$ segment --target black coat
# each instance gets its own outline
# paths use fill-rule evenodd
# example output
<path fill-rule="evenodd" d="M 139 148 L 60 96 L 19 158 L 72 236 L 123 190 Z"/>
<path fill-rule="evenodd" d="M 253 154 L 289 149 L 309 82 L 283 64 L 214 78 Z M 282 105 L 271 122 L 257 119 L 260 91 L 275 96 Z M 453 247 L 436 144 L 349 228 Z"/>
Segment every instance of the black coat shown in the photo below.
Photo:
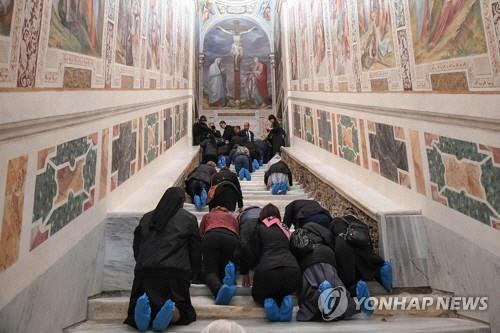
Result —
<path fill-rule="evenodd" d="M 200 143 L 208 137 L 210 133 L 212 133 L 211 129 L 207 126 L 207 124 L 199 122 L 196 122 L 193 126 L 193 145 L 196 146 L 200 145 Z"/>
<path fill-rule="evenodd" d="M 134 233 L 133 249 L 136 262 L 135 271 L 135 277 L 162 276 L 174 276 L 189 280 L 198 273 L 201 266 L 201 240 L 197 220 L 195 216 L 184 209 L 180 209 L 170 220 L 161 233 L 151 228 L 153 212 L 146 213 L 142 218 Z"/>
<path fill-rule="evenodd" d="M 260 140 L 255 140 L 254 144 L 261 153 L 263 162 L 266 163 L 273 157 L 271 156 L 270 155 L 270 146 L 268 145 L 268 141 Z"/>
<path fill-rule="evenodd" d="M 264 182 L 267 186 L 268 179 L 271 174 L 276 173 L 282 173 L 287 175 L 289 180 L 290 186 L 293 186 L 293 177 L 291 172 L 288 166 L 285 162 L 281 161 L 278 162 L 270 166 L 268 170 L 266 172 L 264 178 Z"/>
<path fill-rule="evenodd" d="M 231 140 L 234 135 L 234 127 L 230 125 L 226 125 L 226 126 L 222 135 L 222 138 L 227 141 L 231 141 Z"/>
<path fill-rule="evenodd" d="M 256 206 L 252 206 L 247 208 L 239 214 L 238 218 L 240 234 L 240 242 L 235 252 L 235 258 L 238 264 L 239 269 L 241 274 L 247 274 L 249 271 L 252 263 L 247 261 L 251 255 L 243 252 L 251 246 L 250 242 L 252 242 L 252 235 L 256 227 L 259 222 L 259 216 L 262 208 Z"/>
<path fill-rule="evenodd" d="M 199 145 L 202 147 L 203 151 L 203 156 L 217 156 L 218 149 L 216 140 L 214 139 L 206 139 Z"/>
<path fill-rule="evenodd" d="M 242 250 L 244 261 L 249 264 L 249 268 L 254 268 L 255 272 L 263 272 L 281 267 L 300 268 L 295 257 L 290 251 L 289 240 L 284 234 L 282 230 L 276 225 L 268 227 L 259 221 L 256 225 L 250 239 L 246 243 L 242 243 Z M 240 273 L 244 274 L 247 272 L 242 272 Z"/>
<path fill-rule="evenodd" d="M 212 177 L 212 181 L 211 185 L 214 186 L 226 181 L 230 182 L 235 185 L 234 186 L 236 190 L 236 195 L 237 195 L 236 199 L 238 203 L 238 207 L 243 207 L 243 197 L 241 189 L 241 186 L 237 175 L 228 169 L 223 169 L 220 171 Z"/>
<path fill-rule="evenodd" d="M 297 227 L 301 227 L 306 223 L 308 218 L 317 214 L 322 213 L 330 215 L 328 211 L 320 205 L 317 201 L 311 200 L 295 200 L 286 206 L 283 221 L 283 223 L 289 227 L 293 225 L 297 228 Z"/>
<path fill-rule="evenodd" d="M 280 153 L 282 145 L 284 147 L 286 143 L 285 139 L 286 137 L 286 133 L 279 124 L 276 124 L 269 133 L 267 139 L 271 146 L 271 157 L 278 153 Z"/>
<path fill-rule="evenodd" d="M 316 223 L 308 223 L 303 226 L 303 228 L 321 238 L 323 243 L 317 245 L 311 252 L 302 258 L 297 258 L 302 271 L 315 264 L 322 263 L 326 263 L 336 267 L 336 263 L 335 259 L 333 235 L 330 230 Z"/>
<path fill-rule="evenodd" d="M 243 146 L 246 141 L 246 137 L 239 135 L 234 135 L 231 139 L 229 145 L 231 150 L 232 149 L 236 146 L 234 145 L 238 145 Z"/>
<path fill-rule="evenodd" d="M 213 168 L 205 164 L 201 164 L 187 177 L 186 184 L 191 180 L 193 179 L 202 181 L 207 184 L 208 188 L 210 186 L 212 177 L 216 172 L 216 169 Z"/>
<path fill-rule="evenodd" d="M 246 142 L 244 145 L 245 147 L 249 149 L 251 158 L 253 160 L 261 161 L 263 158 L 261 151 L 258 149 L 257 145 L 253 142 Z"/>
<path fill-rule="evenodd" d="M 209 203 L 209 208 L 210 210 L 217 207 L 223 207 L 230 211 L 235 211 L 237 204 L 239 209 L 243 207 L 243 199 L 241 191 L 236 186 L 233 182 L 229 181 L 223 181 L 218 183 L 216 188 L 215 193 L 212 199 Z"/>
<path fill-rule="evenodd" d="M 241 131 L 241 136 L 245 137 L 249 143 L 254 141 L 254 135 L 253 131 L 249 130 L 242 129 L 244 130 Z"/>

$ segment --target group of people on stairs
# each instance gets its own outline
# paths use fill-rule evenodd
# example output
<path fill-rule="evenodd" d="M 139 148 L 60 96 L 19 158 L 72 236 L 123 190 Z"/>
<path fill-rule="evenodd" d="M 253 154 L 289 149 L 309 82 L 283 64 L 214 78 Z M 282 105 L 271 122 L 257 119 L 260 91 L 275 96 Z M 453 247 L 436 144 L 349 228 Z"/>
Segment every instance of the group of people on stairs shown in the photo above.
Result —
<path fill-rule="evenodd" d="M 144 215 L 134 233 L 133 247 L 136 266 L 126 323 L 143 332 L 150 328 L 161 333 L 171 325 L 186 325 L 196 320 L 196 313 L 190 298 L 190 284 L 202 280 L 209 288 L 217 305 L 229 305 L 237 290 L 237 274 L 242 275 L 242 286 L 251 288 L 251 294 L 256 303 L 263 306 L 268 320 L 287 322 L 293 319 L 294 299 L 298 299 L 299 309 L 295 319 L 299 321 L 328 321 L 346 319 L 360 311 L 370 314 L 369 293 L 366 281 L 376 280 L 390 291 L 392 287 L 392 267 L 375 253 L 368 234 L 360 237 L 352 235 L 363 233 L 363 223 L 353 216 L 333 216 L 315 200 L 295 200 L 286 206 L 283 220 L 279 208 L 270 203 L 262 207 L 248 207 L 244 209 L 238 179 L 229 169 L 224 168 L 219 172 L 213 171 L 212 182 L 219 184 L 230 183 L 229 188 L 239 193 L 240 197 L 233 195 L 225 195 L 218 199 L 216 186 L 214 203 L 203 217 L 199 226 L 196 217 L 183 208 L 185 197 L 184 189 L 176 187 L 167 190 L 154 210 Z M 330 297 L 334 292 L 341 300 L 333 303 Z M 355 296 L 362 307 L 356 308 Z M 283 172 L 291 183 L 291 174 Z M 241 209 L 235 215 L 236 205 Z"/>

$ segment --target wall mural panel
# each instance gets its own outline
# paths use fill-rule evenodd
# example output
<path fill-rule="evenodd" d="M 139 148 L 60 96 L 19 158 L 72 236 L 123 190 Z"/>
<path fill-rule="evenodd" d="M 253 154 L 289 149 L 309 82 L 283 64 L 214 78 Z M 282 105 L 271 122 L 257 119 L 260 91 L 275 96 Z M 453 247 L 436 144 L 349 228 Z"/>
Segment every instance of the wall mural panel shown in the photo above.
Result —
<path fill-rule="evenodd" d="M 500 56 L 499 3 L 482 0 L 445 0 L 441 1 L 421 0 L 327 0 L 323 11 L 318 10 L 322 1 L 304 0 L 290 6 L 289 23 L 300 28 L 295 39 L 292 26 L 288 26 L 289 38 L 297 41 L 288 43 L 292 61 L 295 47 L 299 50 L 297 76 L 292 69 L 291 86 L 293 90 L 322 90 L 325 86 L 329 92 L 433 91 L 445 93 L 464 93 L 500 90 Z M 323 85 L 317 69 L 324 54 L 320 30 L 326 14 L 327 19 L 326 30 L 326 56 L 330 66 L 332 81 L 329 87 Z M 311 72 L 315 74 L 311 82 Z"/>
<path fill-rule="evenodd" d="M 159 134 L 160 126 L 159 119 L 160 113 L 155 113 L 146 115 L 144 122 L 144 166 L 150 163 L 159 156 L 160 151 L 159 140 Z"/>
<path fill-rule="evenodd" d="M 270 44 L 266 32 L 252 21 L 245 19 L 228 19 L 220 22 L 205 35 L 204 46 L 204 52 L 205 56 L 204 65 L 203 92 L 203 109 L 213 108 L 252 109 L 271 108 L 272 102 L 272 85 L 269 59 L 270 51 Z"/>
<path fill-rule="evenodd" d="M 129 89 L 138 88 L 161 89 L 184 88 L 190 87 L 188 71 L 193 60 L 190 47 L 194 35 L 190 26 L 194 5 L 190 1 L 134 0 L 93 0 L 83 1 L 69 0 L 29 1 L 27 6 L 22 6 L 11 0 L 1 0 L 0 5 L 0 36 L 9 36 L 12 38 L 0 40 L 0 47 L 12 49 L 11 54 L 17 54 L 17 59 L 0 52 L 0 87 L 87 89 L 94 88 L 114 88 Z M 178 17 L 179 26 L 175 26 L 174 17 Z M 175 40 L 179 40 L 179 45 L 172 44 Z M 173 69 L 175 64 L 178 70 Z M 18 27 L 22 23 L 23 28 Z"/>
<path fill-rule="evenodd" d="M 35 248 L 94 205 L 95 197 L 96 173 L 98 142 L 98 133 L 93 133 L 88 136 L 83 137 L 39 151 L 38 156 L 38 167 L 35 185 L 34 202 L 32 219 L 33 223 L 30 250 Z"/>

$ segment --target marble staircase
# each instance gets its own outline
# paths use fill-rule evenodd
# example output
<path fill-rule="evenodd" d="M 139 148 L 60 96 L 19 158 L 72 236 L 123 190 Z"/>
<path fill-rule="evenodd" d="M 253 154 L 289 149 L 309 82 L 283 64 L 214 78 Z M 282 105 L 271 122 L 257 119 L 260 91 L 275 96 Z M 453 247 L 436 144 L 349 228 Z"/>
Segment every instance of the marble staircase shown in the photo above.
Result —
<path fill-rule="evenodd" d="M 263 309 L 255 304 L 251 296 L 250 288 L 242 287 L 240 282 L 237 293 L 229 306 L 216 306 L 208 288 L 203 285 L 191 285 L 192 302 L 196 310 L 198 321 L 186 327 L 171 327 L 167 332 L 199 332 L 213 319 L 228 319 L 237 321 L 246 328 L 248 332 L 281 332 L 286 329 L 289 333 L 300 332 L 316 333 L 329 331 L 342 332 L 433 332 L 437 333 L 454 332 L 486 333 L 491 331 L 487 325 L 465 319 L 457 318 L 453 312 L 434 309 L 401 313 L 393 311 L 376 311 L 374 316 L 368 317 L 362 314 L 356 315 L 354 320 L 331 323 L 270 323 L 266 320 Z M 104 268 L 116 279 L 123 280 L 119 283 L 111 283 L 109 288 L 102 294 L 88 300 L 87 321 L 66 329 L 65 333 L 87 333 L 108 332 L 113 333 L 134 332 L 134 330 L 121 323 L 125 317 L 128 306 L 130 283 L 134 262 L 130 254 L 123 256 L 126 264 L 112 264 Z M 297 199 L 306 199 L 310 197 L 299 184 L 295 184 L 286 196 L 272 196 L 263 183 L 265 166 L 252 174 L 252 181 L 241 181 L 244 198 L 244 206 L 262 206 L 270 202 L 278 206 L 283 215 L 287 203 Z M 126 241 L 111 252 L 124 252 L 131 250 L 131 240 L 130 233 L 142 215 L 156 205 L 157 198 L 143 198 L 140 211 L 123 213 L 121 218 L 119 210 L 111 215 L 128 226 L 119 228 L 111 227 L 112 235 L 106 239 L 106 243 L 121 237 Z M 370 282 L 369 286 L 373 296 L 381 297 L 387 294 L 383 288 L 375 282 Z M 199 222 L 208 209 L 198 210 L 190 203 L 186 203 L 185 208 L 196 216 Z M 419 297 L 438 297 L 441 293 L 433 292 L 424 294 L 413 294 Z M 110 271 L 122 271 L 122 274 Z"/>

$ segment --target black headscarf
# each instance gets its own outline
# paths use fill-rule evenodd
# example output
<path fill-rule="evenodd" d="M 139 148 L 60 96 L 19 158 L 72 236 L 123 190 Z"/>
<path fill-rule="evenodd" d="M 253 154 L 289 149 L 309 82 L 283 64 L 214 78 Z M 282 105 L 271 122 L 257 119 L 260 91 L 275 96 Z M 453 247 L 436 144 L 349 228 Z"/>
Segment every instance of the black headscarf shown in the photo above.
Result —
<path fill-rule="evenodd" d="M 153 210 L 151 229 L 155 229 L 158 233 L 162 232 L 169 221 L 183 206 L 185 198 L 184 190 L 179 187 L 171 187 L 165 192 L 154 211 Z"/>

